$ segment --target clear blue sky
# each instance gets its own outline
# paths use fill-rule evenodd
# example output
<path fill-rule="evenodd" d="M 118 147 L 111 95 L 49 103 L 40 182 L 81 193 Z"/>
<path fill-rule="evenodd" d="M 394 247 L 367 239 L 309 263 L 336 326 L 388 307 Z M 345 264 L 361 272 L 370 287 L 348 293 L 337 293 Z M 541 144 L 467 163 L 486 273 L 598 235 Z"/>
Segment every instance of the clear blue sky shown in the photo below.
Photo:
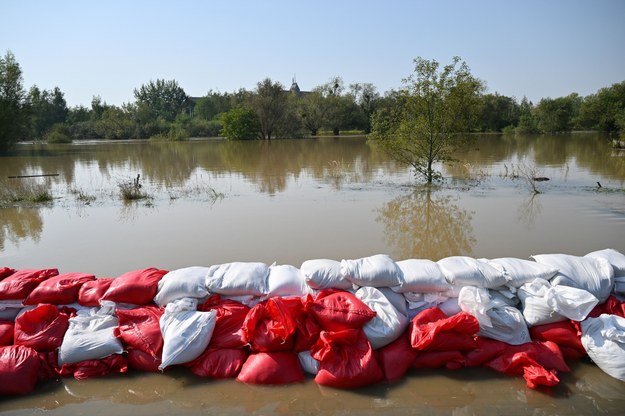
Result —
<path fill-rule="evenodd" d="M 294 74 L 300 87 L 305 90 L 324 83 L 334 76 L 341 76 L 346 84 L 365 82 L 373 83 L 381 93 L 401 86 L 401 81 L 413 71 L 412 59 L 418 56 L 447 64 L 455 54 L 466 61 L 474 75 L 486 82 L 488 91 L 521 99 L 524 95 L 535 102 L 546 97 L 561 97 L 574 92 L 585 96 L 625 79 L 625 0 L 383 0 L 284 1 L 280 0 L 169 1 L 125 0 L 77 1 L 60 0 L 0 0 L 0 55 L 12 50 L 21 66 L 26 90 L 35 84 L 44 90 L 58 87 L 64 92 L 68 105 L 89 105 L 93 96 L 98 94 L 107 103 L 116 105 L 134 101 L 133 90 L 154 79 L 175 79 L 190 96 L 203 96 L 210 90 L 230 92 L 243 88 L 253 90 L 257 82 L 267 77 L 288 87 Z"/>

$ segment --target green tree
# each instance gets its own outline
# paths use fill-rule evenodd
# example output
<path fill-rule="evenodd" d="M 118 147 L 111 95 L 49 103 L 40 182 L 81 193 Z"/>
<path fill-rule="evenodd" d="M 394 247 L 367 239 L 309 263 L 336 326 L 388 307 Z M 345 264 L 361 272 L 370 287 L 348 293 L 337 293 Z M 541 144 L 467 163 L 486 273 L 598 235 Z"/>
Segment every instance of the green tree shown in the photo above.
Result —
<path fill-rule="evenodd" d="M 57 86 L 52 91 L 46 90 L 41 91 L 35 84 L 30 90 L 28 100 L 30 109 L 31 125 L 33 136 L 38 139 L 42 138 L 54 124 L 66 122 L 69 111 L 63 94 Z"/>
<path fill-rule="evenodd" d="M 324 102 L 325 98 L 319 88 L 315 89 L 298 100 L 298 109 L 303 124 L 305 128 L 312 136 L 316 136 L 319 130 L 323 125 L 325 121 L 325 114 L 327 110 Z"/>
<path fill-rule="evenodd" d="M 147 119 L 146 121 L 152 121 L 160 118 L 168 122 L 173 122 L 178 115 L 183 112 L 189 113 L 192 107 L 192 103 L 189 97 L 175 80 L 167 80 L 158 79 L 155 81 L 151 81 L 147 84 L 142 85 L 139 89 L 134 89 L 134 95 L 141 112 Z"/>
<path fill-rule="evenodd" d="M 399 92 L 397 105 L 376 113 L 373 119 L 371 141 L 388 153 L 393 159 L 407 164 L 415 170 L 415 174 L 425 179 L 429 185 L 434 179 L 440 177 L 440 173 L 435 171 L 433 163 L 449 160 L 452 152 L 462 143 L 462 133 L 469 131 L 475 123 L 479 97 L 484 88 L 483 83 L 472 75 L 469 68 L 465 62 L 461 62 L 459 57 L 454 57 L 452 63 L 440 68 L 438 62 L 417 57 L 414 61 L 415 66 L 414 73 L 404 81 L 405 88 Z"/>
<path fill-rule="evenodd" d="M 486 94 L 481 97 L 481 103 L 479 119 L 479 131 L 501 132 L 504 128 L 517 125 L 519 121 L 520 108 L 516 101 L 512 98 L 496 94 Z"/>
<path fill-rule="evenodd" d="M 4 57 L 0 57 L 0 153 L 7 151 L 18 141 L 26 137 L 28 119 L 26 109 L 26 96 L 23 87 L 22 71 L 12 52 L 7 51 Z"/>
<path fill-rule="evenodd" d="M 227 93 L 223 93 L 223 94 L 210 90 L 207 95 L 198 99 L 195 104 L 193 113 L 195 117 L 205 120 L 212 120 L 220 114 L 230 110 L 231 106 L 231 96 Z"/>
<path fill-rule="evenodd" d="M 374 85 L 370 83 L 357 83 L 350 85 L 350 94 L 353 98 L 354 101 L 360 109 L 361 113 L 361 117 L 358 121 L 358 127 L 362 127 L 366 134 L 370 133 L 371 129 L 371 118 L 378 107 L 380 100 L 380 95 Z"/>
<path fill-rule="evenodd" d="M 540 132 L 536 118 L 534 112 L 535 107 L 531 101 L 524 97 L 521 102 L 519 106 L 519 121 L 517 126 L 515 132 L 519 134 L 536 134 Z"/>
<path fill-rule="evenodd" d="M 288 100 L 288 95 L 285 91 L 283 86 L 278 82 L 274 82 L 268 78 L 258 83 L 255 92 L 250 98 L 249 102 L 250 107 L 254 110 L 258 118 L 259 126 L 260 138 L 268 140 L 277 135 L 281 130 L 285 130 L 285 123 L 289 107 Z"/>
<path fill-rule="evenodd" d="M 538 128 L 543 132 L 551 133 L 562 132 L 570 132 L 573 128 L 573 122 L 577 117 L 581 103 L 581 98 L 575 93 L 565 97 L 560 97 L 555 99 L 547 98 L 541 99 L 535 110 Z"/>
<path fill-rule="evenodd" d="M 580 106 L 579 123 L 582 128 L 594 129 L 611 133 L 619 130 L 617 119 L 618 115 L 625 109 L 625 80 L 624 82 L 613 84 L 612 86 L 601 89 L 595 94 L 585 97 Z"/>
<path fill-rule="evenodd" d="M 256 139 L 260 134 L 260 124 L 256 112 L 249 107 L 241 106 L 237 106 L 226 112 L 221 114 L 220 119 L 222 126 L 221 135 L 230 140 L 243 140 Z"/>

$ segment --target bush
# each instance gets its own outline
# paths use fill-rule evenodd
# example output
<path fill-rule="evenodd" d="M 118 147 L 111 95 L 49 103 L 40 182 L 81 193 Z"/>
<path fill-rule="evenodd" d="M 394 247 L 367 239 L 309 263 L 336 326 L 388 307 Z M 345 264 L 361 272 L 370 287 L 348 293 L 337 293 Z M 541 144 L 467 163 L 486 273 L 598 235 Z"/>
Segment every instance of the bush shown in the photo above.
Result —
<path fill-rule="evenodd" d="M 49 130 L 44 137 L 48 143 L 71 143 L 72 141 L 70 130 L 66 124 L 62 123 L 56 123 Z"/>

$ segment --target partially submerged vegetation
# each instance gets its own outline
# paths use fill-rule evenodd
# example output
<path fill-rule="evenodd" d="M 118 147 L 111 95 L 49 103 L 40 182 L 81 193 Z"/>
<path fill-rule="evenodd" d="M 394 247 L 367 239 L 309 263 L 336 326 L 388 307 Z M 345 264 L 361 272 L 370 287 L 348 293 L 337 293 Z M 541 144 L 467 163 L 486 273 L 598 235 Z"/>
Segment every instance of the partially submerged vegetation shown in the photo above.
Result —
<path fill-rule="evenodd" d="M 4 205 L 23 204 L 46 204 L 53 201 L 53 196 L 47 184 L 43 184 L 28 180 L 14 179 L 10 179 L 11 183 L 4 181 L 4 183 L 0 184 L 0 204 Z"/>

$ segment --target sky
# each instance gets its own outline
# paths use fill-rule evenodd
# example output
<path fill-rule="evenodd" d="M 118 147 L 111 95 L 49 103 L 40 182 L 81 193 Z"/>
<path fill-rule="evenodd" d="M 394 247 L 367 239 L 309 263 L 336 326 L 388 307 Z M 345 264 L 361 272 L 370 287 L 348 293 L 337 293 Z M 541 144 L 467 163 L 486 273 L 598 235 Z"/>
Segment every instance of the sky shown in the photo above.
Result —
<path fill-rule="evenodd" d="M 467 63 L 473 75 L 485 82 L 488 91 L 520 100 L 525 97 L 536 103 L 543 98 L 556 98 L 576 93 L 584 97 L 625 79 L 625 0 L 379 0 L 288 1 L 282 0 L 165 1 L 153 0 L 53 0 L 0 0 L 0 54 L 13 53 L 22 70 L 25 90 L 36 84 L 41 89 L 61 88 L 69 107 L 83 105 L 89 107 L 95 95 L 109 104 L 118 105 L 135 101 L 134 90 L 155 79 L 174 80 L 191 96 L 205 96 L 209 91 L 232 92 L 242 89 L 253 90 L 265 77 L 289 87 L 294 77 L 302 90 L 309 90 L 339 75 L 345 84 L 370 83 L 381 93 L 400 88 L 403 80 L 413 72 L 415 57 L 438 61 L 443 66 L 457 56 Z"/>

